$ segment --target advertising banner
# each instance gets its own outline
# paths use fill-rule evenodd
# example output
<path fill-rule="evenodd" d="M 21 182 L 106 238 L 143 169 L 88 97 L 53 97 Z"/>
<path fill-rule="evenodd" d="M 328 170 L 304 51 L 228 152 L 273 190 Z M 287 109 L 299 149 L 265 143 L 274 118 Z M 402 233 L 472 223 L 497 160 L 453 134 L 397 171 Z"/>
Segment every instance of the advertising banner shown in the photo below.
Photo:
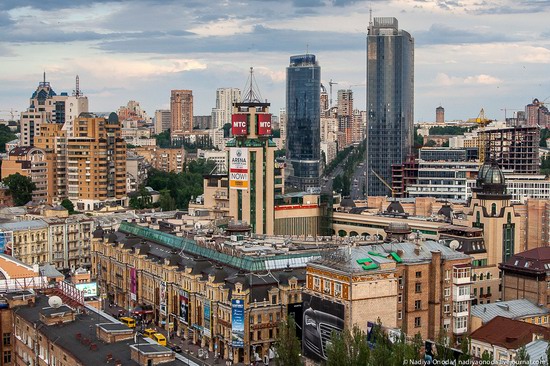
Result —
<path fill-rule="evenodd" d="M 167 303 L 166 304 L 167 298 L 167 292 L 166 294 L 167 289 L 167 285 L 165 281 L 161 281 L 160 286 L 160 314 L 163 315 L 167 315 L 166 311 Z"/>
<path fill-rule="evenodd" d="M 203 307 L 204 313 L 204 325 L 203 334 L 208 337 L 211 337 L 211 304 L 209 300 L 205 300 L 204 303 Z"/>
<path fill-rule="evenodd" d="M 75 286 L 78 290 L 82 292 L 84 298 L 94 297 L 97 296 L 97 285 L 96 281 L 91 283 L 80 283 L 75 285 Z"/>
<path fill-rule="evenodd" d="M 184 290 L 180 290 L 179 293 L 179 299 L 180 303 L 179 310 L 179 316 L 180 322 L 182 322 L 186 324 L 188 324 L 189 304 L 189 294 L 188 292 Z"/>
<path fill-rule="evenodd" d="M 330 340 L 333 331 L 340 332 L 344 329 L 344 305 L 304 293 L 302 297 L 303 301 L 303 323 L 302 327 L 304 356 L 319 361 L 327 359 L 327 344 Z"/>
<path fill-rule="evenodd" d="M 243 190 L 248 188 L 249 175 L 248 158 L 248 148 L 231 148 L 230 151 L 229 174 L 230 186 L 231 189 L 236 189 Z"/>
<path fill-rule="evenodd" d="M 231 320 L 232 330 L 231 341 L 232 347 L 243 348 L 244 346 L 244 300 L 234 299 L 232 301 L 232 311 Z"/>
<path fill-rule="evenodd" d="M 4 232 L 0 232 L 0 253 L 5 253 L 10 254 L 10 252 L 13 240 L 13 232 L 11 231 L 6 231 Z"/>
<path fill-rule="evenodd" d="M 130 268 L 130 292 L 131 300 L 136 301 L 137 289 L 137 272 L 135 268 Z"/>
<path fill-rule="evenodd" d="M 232 135 L 235 136 L 240 136 L 247 135 L 247 119 L 248 115 L 246 114 L 233 114 L 232 117 Z"/>
<path fill-rule="evenodd" d="M 270 136 L 272 133 L 272 127 L 271 123 L 272 115 L 270 114 L 258 114 L 257 117 L 257 134 L 263 136 Z"/>

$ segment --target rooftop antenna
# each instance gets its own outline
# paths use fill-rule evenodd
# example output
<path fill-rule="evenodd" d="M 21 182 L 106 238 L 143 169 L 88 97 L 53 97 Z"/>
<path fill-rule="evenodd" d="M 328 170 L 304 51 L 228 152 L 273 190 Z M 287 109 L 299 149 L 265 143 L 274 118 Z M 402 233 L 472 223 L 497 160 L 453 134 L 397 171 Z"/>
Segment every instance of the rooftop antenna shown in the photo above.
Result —
<path fill-rule="evenodd" d="M 306 55 L 309 54 L 309 44 L 306 44 Z"/>
<path fill-rule="evenodd" d="M 79 87 L 79 77 L 80 76 L 76 75 L 76 83 L 75 90 L 73 90 L 73 96 L 78 97 L 82 96 L 82 93 Z"/>
<path fill-rule="evenodd" d="M 243 101 L 243 103 L 262 103 L 262 98 L 254 76 L 253 67 L 250 67 L 250 73 L 249 77 L 247 81 L 247 85 L 244 89 L 248 88 L 248 90 L 245 90 Z"/>
<path fill-rule="evenodd" d="M 44 69 L 43 76 L 43 81 L 45 85 L 46 82 L 46 73 Z"/>

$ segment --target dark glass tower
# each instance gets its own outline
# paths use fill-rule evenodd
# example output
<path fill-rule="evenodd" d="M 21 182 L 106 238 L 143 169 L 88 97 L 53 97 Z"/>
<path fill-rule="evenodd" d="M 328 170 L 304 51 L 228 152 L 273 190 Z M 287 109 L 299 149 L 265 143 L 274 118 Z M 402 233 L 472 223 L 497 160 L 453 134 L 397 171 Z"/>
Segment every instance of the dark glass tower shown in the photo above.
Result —
<path fill-rule="evenodd" d="M 383 182 L 381 178 L 391 185 L 391 164 L 401 164 L 411 152 L 413 140 L 414 76 L 414 40 L 408 32 L 398 29 L 398 21 L 394 18 L 383 17 L 375 19 L 369 25 L 367 39 L 367 102 L 368 118 L 367 133 L 368 151 L 367 162 L 368 166 L 367 185 L 369 196 L 380 196 L 392 194 Z"/>
<path fill-rule="evenodd" d="M 286 153 L 287 157 L 286 178 L 286 185 L 291 188 L 295 187 L 300 190 L 305 190 L 310 187 L 319 187 L 320 163 L 320 93 L 321 89 L 320 78 L 320 68 L 313 54 L 290 56 L 290 65 L 287 69 L 287 86 L 286 95 L 287 117 L 287 132 Z"/>

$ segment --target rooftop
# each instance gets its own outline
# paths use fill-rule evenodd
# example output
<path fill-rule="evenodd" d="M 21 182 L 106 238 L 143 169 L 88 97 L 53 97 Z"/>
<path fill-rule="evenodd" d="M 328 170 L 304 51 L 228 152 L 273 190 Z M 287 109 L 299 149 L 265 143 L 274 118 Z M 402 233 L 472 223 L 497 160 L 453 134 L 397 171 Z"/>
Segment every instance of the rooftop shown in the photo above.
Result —
<path fill-rule="evenodd" d="M 534 335 L 541 335 L 546 339 L 550 339 L 550 329 L 545 327 L 507 318 L 501 316 L 497 316 L 471 334 L 471 339 L 502 347 L 506 349 L 516 350 L 532 341 Z"/>
<path fill-rule="evenodd" d="M 481 318 L 482 323 L 486 323 L 498 316 L 513 319 L 520 319 L 529 316 L 536 316 L 547 315 L 550 311 L 544 307 L 540 307 L 526 299 L 519 299 L 486 304 L 474 305 L 471 309 L 471 316 Z"/>
<path fill-rule="evenodd" d="M 525 272 L 530 272 L 536 274 L 545 274 L 550 268 L 550 247 L 541 247 L 533 249 L 513 255 L 507 262 L 500 265 L 501 269 L 515 270 Z"/>
<path fill-rule="evenodd" d="M 44 221 L 40 220 L 27 220 L 25 221 L 21 221 L 4 223 L 0 223 L 0 231 L 16 231 L 36 229 L 44 229 L 48 227 L 48 226 Z"/>

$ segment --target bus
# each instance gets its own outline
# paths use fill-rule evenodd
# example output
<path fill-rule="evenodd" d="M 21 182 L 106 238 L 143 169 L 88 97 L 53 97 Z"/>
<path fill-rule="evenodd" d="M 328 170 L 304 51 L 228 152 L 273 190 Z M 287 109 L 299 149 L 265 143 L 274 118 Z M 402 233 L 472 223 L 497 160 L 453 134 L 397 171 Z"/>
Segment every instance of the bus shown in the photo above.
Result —
<path fill-rule="evenodd" d="M 130 328 L 135 328 L 136 326 L 136 321 L 134 318 L 128 317 L 121 317 L 119 320 Z"/>
<path fill-rule="evenodd" d="M 152 337 L 152 339 L 158 343 L 160 345 L 165 346 L 167 345 L 167 341 L 164 335 L 160 333 L 154 333 Z"/>

